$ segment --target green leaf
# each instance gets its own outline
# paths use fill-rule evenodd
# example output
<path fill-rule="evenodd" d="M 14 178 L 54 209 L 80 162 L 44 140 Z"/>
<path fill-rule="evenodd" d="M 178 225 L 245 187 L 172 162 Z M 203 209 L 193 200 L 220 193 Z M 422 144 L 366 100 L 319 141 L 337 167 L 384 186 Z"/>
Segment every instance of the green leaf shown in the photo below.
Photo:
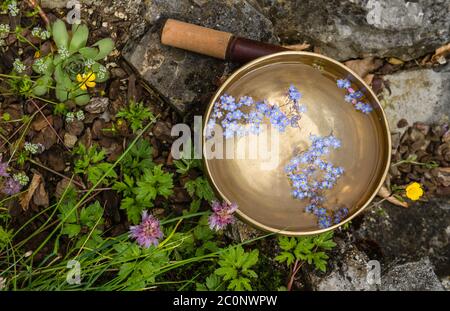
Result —
<path fill-rule="evenodd" d="M 194 180 L 191 180 L 187 182 L 186 181 L 185 188 L 191 197 L 194 197 L 194 194 L 197 198 L 202 199 L 203 199 L 209 202 L 211 202 L 215 197 L 214 193 L 208 181 L 203 177 L 199 177 Z"/>
<path fill-rule="evenodd" d="M 240 278 L 232 280 L 229 285 L 228 288 L 229 289 L 237 291 L 242 291 L 246 290 L 251 291 L 252 289 L 251 285 L 250 284 L 250 280 L 246 278 L 240 277 Z"/>
<path fill-rule="evenodd" d="M 208 226 L 196 226 L 194 229 L 194 237 L 199 240 L 203 241 L 207 241 L 213 238 L 214 237 L 214 233 L 210 230 Z"/>
<path fill-rule="evenodd" d="M 101 221 L 98 220 L 101 219 L 103 215 L 103 209 L 98 201 L 94 202 L 96 203 L 90 205 L 87 207 L 82 209 L 80 213 L 80 220 L 81 224 L 86 226 L 92 229 L 95 225 L 96 224 L 101 225 L 103 221 L 99 220 Z"/>
<path fill-rule="evenodd" d="M 148 183 L 142 182 L 138 182 L 138 188 L 134 188 L 134 192 L 136 195 L 136 199 L 140 202 L 153 202 L 156 197 L 158 193 L 156 188 Z"/>
<path fill-rule="evenodd" d="M 98 49 L 90 47 L 84 47 L 80 49 L 79 49 L 78 53 L 79 53 L 86 59 L 90 59 L 94 60 L 98 54 Z"/>
<path fill-rule="evenodd" d="M 35 85 L 33 89 L 33 93 L 37 96 L 42 96 L 46 94 L 51 86 L 53 80 L 48 76 L 42 76 L 35 81 Z"/>
<path fill-rule="evenodd" d="M 73 24 L 72 33 L 72 38 L 70 42 L 69 51 L 71 53 L 77 52 L 80 48 L 85 47 L 88 37 L 89 33 L 89 29 L 86 25 L 78 24 Z"/>
<path fill-rule="evenodd" d="M 1 226 L 0 227 L 0 251 L 7 247 L 11 241 L 13 233 L 13 230 L 9 230 L 5 229 Z"/>
<path fill-rule="evenodd" d="M 118 177 L 116 172 L 115 172 L 113 168 L 112 170 L 113 164 L 105 162 L 102 162 L 88 167 L 87 172 L 88 179 L 92 184 L 96 184 L 105 174 L 105 177 L 102 182 L 105 184 L 109 183 L 109 179 Z"/>
<path fill-rule="evenodd" d="M 144 106 L 143 102 L 138 102 L 130 101 L 129 105 L 118 112 L 116 116 L 121 117 L 127 120 L 131 124 L 131 128 L 133 132 L 135 132 L 140 129 L 144 128 L 144 122 L 148 120 L 153 121 L 157 119 L 153 114 L 149 109 L 149 108 Z"/>
<path fill-rule="evenodd" d="M 52 30 L 53 39 L 58 49 L 64 48 L 68 49 L 69 37 L 66 27 L 65 23 L 62 20 L 58 19 L 53 23 Z"/>
<path fill-rule="evenodd" d="M 126 174 L 124 174 L 124 181 L 122 182 L 116 181 L 112 187 L 112 189 L 117 191 L 123 193 L 124 196 L 130 196 L 133 192 L 134 183 L 134 179 Z"/>
<path fill-rule="evenodd" d="M 241 245 L 233 247 L 233 245 L 220 254 L 218 263 L 221 267 L 215 270 L 215 274 L 222 277 L 226 281 L 230 281 L 228 288 L 236 290 L 251 290 L 251 288 L 248 277 L 253 278 L 257 278 L 257 275 L 255 271 L 248 269 L 257 263 L 259 252 L 257 249 L 250 252 L 245 252 Z"/>
<path fill-rule="evenodd" d="M 214 274 L 212 274 L 206 278 L 206 282 L 205 282 L 207 289 L 211 291 L 215 291 L 218 290 L 221 284 L 221 278 Z"/>
<path fill-rule="evenodd" d="M 253 249 L 250 253 L 246 253 L 248 254 L 248 256 L 245 261 L 242 265 L 243 270 L 245 270 L 251 267 L 257 263 L 258 261 L 259 252 L 256 248 L 254 251 Z"/>
<path fill-rule="evenodd" d="M 281 263 L 286 262 L 288 266 L 292 265 L 295 260 L 295 259 L 294 255 L 289 252 L 281 252 L 280 255 L 276 256 L 275 259 L 277 261 Z"/>
<path fill-rule="evenodd" d="M 298 243 L 294 251 L 295 257 L 299 260 L 306 260 L 308 254 L 310 254 L 315 245 L 312 240 L 312 238 L 306 237 L 298 239 Z"/>
<path fill-rule="evenodd" d="M 73 237 L 77 235 L 78 235 L 81 230 L 81 226 L 77 224 L 64 224 L 62 231 L 62 234 L 65 234 L 69 236 L 69 237 Z"/>
<path fill-rule="evenodd" d="M 135 224 L 139 223 L 141 219 L 141 215 L 144 208 L 144 206 L 135 201 L 136 200 L 130 197 L 125 197 L 121 202 L 120 210 L 121 209 L 126 210 L 127 216 L 130 221 L 134 224 Z"/>
<path fill-rule="evenodd" d="M 90 100 L 90 96 L 86 90 L 77 89 L 71 93 L 71 96 L 77 105 L 82 106 L 88 104 Z"/>
<path fill-rule="evenodd" d="M 107 81 L 109 78 L 109 73 L 105 66 L 95 63 L 93 66 L 93 70 L 96 74 L 96 77 L 95 82 L 100 83 Z M 101 76 L 99 73 L 101 70 L 103 73 Z M 99 66 L 96 66 L 97 65 Z"/>
<path fill-rule="evenodd" d="M 59 101 L 64 102 L 68 100 L 68 92 L 67 92 L 65 87 L 62 85 L 58 83 L 57 83 L 55 88 L 55 92 L 56 96 Z"/>
<path fill-rule="evenodd" d="M 331 230 L 330 232 L 326 232 L 316 236 L 314 239 L 314 244 L 315 242 L 316 246 L 326 250 L 330 250 L 336 246 L 336 243 L 332 240 L 333 236 L 333 232 Z"/>
<path fill-rule="evenodd" d="M 121 168 L 123 173 L 132 175 L 138 178 L 142 175 L 142 172 L 148 169 L 152 169 L 155 165 L 152 159 L 153 149 L 150 143 L 143 139 L 139 139 L 136 143 L 125 156 L 121 164 Z"/>
<path fill-rule="evenodd" d="M 154 166 L 153 170 L 148 169 L 144 171 L 144 173 L 140 181 L 137 182 L 138 187 L 137 194 L 137 199 L 140 201 L 153 201 L 158 194 L 166 198 L 173 193 L 173 185 L 172 174 L 163 172 L 162 169 L 162 165 Z"/>
<path fill-rule="evenodd" d="M 47 56 L 39 59 L 35 61 L 36 62 L 32 65 L 32 69 L 37 73 L 42 75 L 46 75 L 51 76 L 54 70 L 53 59 L 51 55 L 49 55 Z M 38 60 L 42 60 L 43 62 L 43 66 L 37 66 L 36 63 Z M 45 67 L 45 70 L 41 70 L 44 69 Z"/>
<path fill-rule="evenodd" d="M 100 40 L 93 45 L 94 46 L 98 47 L 99 51 L 97 55 L 94 58 L 94 60 L 98 60 L 102 59 L 108 55 L 114 48 L 114 43 L 110 38 L 106 38 Z"/>
<path fill-rule="evenodd" d="M 287 251 L 294 249 L 297 244 L 297 240 L 293 237 L 286 237 L 282 236 L 278 238 L 278 243 L 281 249 Z"/>
<path fill-rule="evenodd" d="M 223 277 L 224 280 L 230 280 L 236 278 L 237 274 L 237 270 L 231 267 L 221 267 L 215 270 L 215 274 L 216 274 Z"/>
<path fill-rule="evenodd" d="M 56 96 L 59 101 L 64 102 L 68 100 L 69 98 L 69 91 L 75 87 L 69 76 L 63 71 L 60 65 L 57 65 L 55 69 L 55 74 L 56 86 L 55 90 Z"/>
<path fill-rule="evenodd" d="M 322 272 L 326 272 L 327 263 L 328 255 L 327 255 L 323 252 L 316 252 L 318 253 L 314 253 L 311 259 L 314 264 L 315 268 L 321 270 Z"/>

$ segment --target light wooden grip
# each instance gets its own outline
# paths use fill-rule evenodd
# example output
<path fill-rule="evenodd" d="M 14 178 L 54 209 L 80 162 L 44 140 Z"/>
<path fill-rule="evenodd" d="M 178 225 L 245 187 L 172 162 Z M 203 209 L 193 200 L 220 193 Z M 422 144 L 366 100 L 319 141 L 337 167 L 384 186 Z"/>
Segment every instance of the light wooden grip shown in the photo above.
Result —
<path fill-rule="evenodd" d="M 162 31 L 161 40 L 162 44 L 179 48 L 206 55 L 222 59 L 226 59 L 227 49 L 230 41 L 233 35 L 229 33 L 199 26 L 171 19 L 168 19 L 165 24 Z"/>

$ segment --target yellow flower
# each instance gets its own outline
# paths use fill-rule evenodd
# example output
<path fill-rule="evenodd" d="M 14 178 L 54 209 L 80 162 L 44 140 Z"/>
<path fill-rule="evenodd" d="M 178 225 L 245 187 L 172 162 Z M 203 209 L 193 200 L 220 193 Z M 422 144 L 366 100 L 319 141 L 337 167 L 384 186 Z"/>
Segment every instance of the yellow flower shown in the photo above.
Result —
<path fill-rule="evenodd" d="M 41 53 L 39 50 L 35 52 L 34 57 L 36 59 L 40 58 L 41 54 Z"/>
<path fill-rule="evenodd" d="M 95 73 L 91 72 L 86 73 L 88 74 L 82 74 L 84 75 L 78 74 L 76 78 L 78 83 L 80 83 L 80 89 L 82 90 L 86 90 L 87 88 L 88 87 L 93 88 L 91 87 L 95 87 L 96 83 L 95 82 L 96 77 Z"/>
<path fill-rule="evenodd" d="M 418 200 L 424 193 L 424 192 L 420 184 L 416 182 L 411 182 L 406 188 L 406 196 L 410 199 L 414 201 Z"/>

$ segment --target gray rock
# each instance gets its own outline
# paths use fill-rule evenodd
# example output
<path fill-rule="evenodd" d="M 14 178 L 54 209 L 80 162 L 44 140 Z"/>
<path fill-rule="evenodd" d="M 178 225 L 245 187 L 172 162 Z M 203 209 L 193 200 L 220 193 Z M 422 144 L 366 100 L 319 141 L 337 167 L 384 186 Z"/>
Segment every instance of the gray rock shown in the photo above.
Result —
<path fill-rule="evenodd" d="M 380 288 L 381 290 L 390 291 L 443 291 L 444 288 L 433 270 L 433 266 L 428 258 L 424 258 L 419 261 L 396 266 L 383 276 Z"/>
<path fill-rule="evenodd" d="M 264 235 L 265 233 L 245 223 L 238 219 L 236 219 L 236 221 L 230 226 L 229 230 L 226 231 L 226 235 L 231 239 L 239 243 L 240 243 L 259 237 Z"/>
<path fill-rule="evenodd" d="M 150 2 L 147 6 L 145 17 L 151 28 L 139 42 L 130 41 L 123 54 L 126 60 L 133 65 L 148 83 L 153 87 L 181 113 L 185 113 L 190 108 L 189 104 L 208 98 L 215 89 L 214 81 L 230 71 L 232 67 L 224 62 L 207 57 L 198 55 L 175 48 L 164 46 L 160 43 L 160 31 L 164 20 L 168 18 L 174 18 L 208 27 L 231 32 L 242 36 L 264 41 L 276 42 L 271 22 L 246 1 L 242 0 L 230 1 L 190 1 L 186 0 L 180 1 L 168 1 L 159 0 Z"/>
<path fill-rule="evenodd" d="M 450 6 L 447 0 L 418 0 L 414 1 L 398 0 L 345 0 L 339 1 L 317 0 L 300 0 L 288 1 L 266 0 L 254 0 L 260 3 L 262 9 L 270 18 L 274 24 L 277 33 L 283 41 L 287 43 L 308 41 L 318 47 L 323 54 L 342 60 L 364 56 L 369 54 L 383 57 L 392 56 L 407 60 L 423 55 L 448 42 L 450 35 Z"/>
<path fill-rule="evenodd" d="M 68 2 L 70 1 L 66 0 L 41 0 L 40 3 L 41 3 L 41 7 L 45 9 L 52 9 L 59 8 L 59 9 L 63 8 L 67 8 Z M 97 0 L 78 0 L 78 1 L 81 5 L 86 4 L 91 4 Z M 69 8 L 74 8 L 74 5 L 69 5 Z"/>
<path fill-rule="evenodd" d="M 84 108 L 84 110 L 90 113 L 95 114 L 101 113 L 105 112 L 109 105 L 109 98 L 105 97 L 92 97 L 89 102 Z"/>
<path fill-rule="evenodd" d="M 391 129 L 392 130 L 396 129 L 397 122 L 403 118 L 407 120 L 410 125 L 417 121 L 430 123 L 442 121 L 441 119 L 448 119 L 450 112 L 450 65 L 446 65 L 439 73 L 429 69 L 406 71 L 395 73 L 391 75 L 386 75 L 384 79 L 390 81 L 390 89 L 392 93 L 390 94 L 388 90 L 384 89 L 385 109 Z"/>
<path fill-rule="evenodd" d="M 331 265 L 331 270 L 324 276 L 319 275 L 311 270 L 307 275 L 309 284 L 312 289 L 318 291 L 372 291 L 377 290 L 377 286 L 376 282 L 372 282 L 370 276 L 368 278 L 368 273 L 372 267 L 370 265 L 370 260 L 366 254 L 358 249 L 350 243 L 338 240 L 337 246 L 338 252 L 331 255 L 330 257 L 333 262 Z"/>
<path fill-rule="evenodd" d="M 77 136 L 73 135 L 69 133 L 65 133 L 64 138 L 64 144 L 69 148 L 73 148 L 75 145 L 78 139 Z"/>
<path fill-rule="evenodd" d="M 428 256 L 435 268 L 436 275 L 445 276 L 450 275 L 450 232 L 450 202 L 448 198 L 439 200 L 434 199 L 429 202 L 416 203 L 407 208 L 395 206 L 384 202 L 381 207 L 371 208 L 365 211 L 362 217 L 356 219 L 356 228 L 352 233 L 355 243 L 364 243 L 370 246 L 371 251 L 377 253 L 382 262 L 383 270 L 387 270 L 386 266 L 390 266 L 394 263 L 403 263 L 416 261 Z"/>

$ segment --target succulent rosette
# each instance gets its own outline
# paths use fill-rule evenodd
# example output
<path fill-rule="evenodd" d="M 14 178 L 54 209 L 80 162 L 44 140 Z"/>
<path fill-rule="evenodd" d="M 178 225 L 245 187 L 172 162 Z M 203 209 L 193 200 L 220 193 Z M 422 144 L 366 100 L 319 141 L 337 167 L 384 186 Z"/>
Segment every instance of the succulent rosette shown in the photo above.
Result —
<path fill-rule="evenodd" d="M 70 32 L 67 29 L 65 23 L 61 20 L 56 20 L 51 27 L 52 36 L 57 49 L 56 53 L 49 54 L 40 58 L 36 59 L 32 67 L 35 72 L 41 75 L 35 82 L 33 93 L 38 96 L 44 96 L 54 84 L 57 99 L 62 102 L 73 100 L 76 104 L 81 105 L 87 104 L 90 99 L 88 88 L 94 87 L 96 83 L 100 83 L 106 81 L 109 77 L 107 69 L 97 61 L 106 57 L 114 49 L 114 42 L 109 38 L 101 39 L 88 48 L 86 45 L 89 34 L 88 26 L 80 24 L 74 24 Z"/>

